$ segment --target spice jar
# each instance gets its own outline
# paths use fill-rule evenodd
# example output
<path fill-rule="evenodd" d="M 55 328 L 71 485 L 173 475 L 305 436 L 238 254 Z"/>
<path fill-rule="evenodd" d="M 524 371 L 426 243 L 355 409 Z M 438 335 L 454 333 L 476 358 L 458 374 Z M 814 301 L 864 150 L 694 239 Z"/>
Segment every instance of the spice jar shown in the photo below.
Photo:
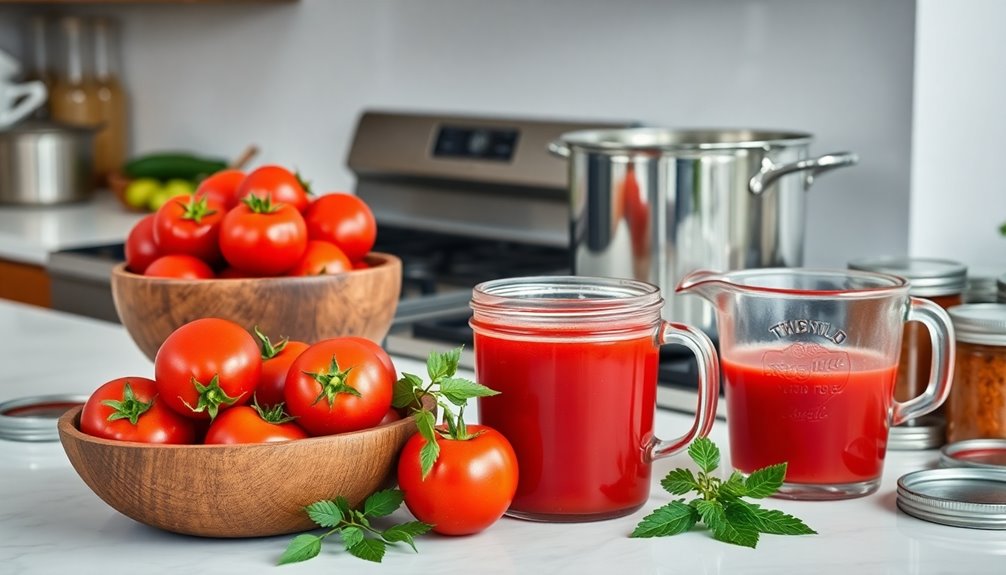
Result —
<path fill-rule="evenodd" d="M 909 295 L 930 300 L 946 309 L 963 303 L 963 295 L 967 282 L 967 268 L 959 262 L 941 259 L 919 258 L 886 257 L 853 260 L 847 265 L 851 269 L 883 273 L 904 277 L 910 281 Z M 895 388 L 895 400 L 906 401 L 923 393 L 929 382 L 932 356 L 931 343 L 927 330 L 919 322 L 907 322 L 902 337 L 902 346 Z M 891 430 L 888 448 L 893 449 L 927 449 L 941 446 L 944 441 L 944 411 L 940 409 L 922 419 L 909 421 Z"/>
<path fill-rule="evenodd" d="M 946 407 L 947 441 L 952 442 L 969 439 L 984 438 L 1006 438 L 1006 304 L 969 304 L 955 307 L 949 310 L 956 332 L 956 366 L 954 380 Z"/>

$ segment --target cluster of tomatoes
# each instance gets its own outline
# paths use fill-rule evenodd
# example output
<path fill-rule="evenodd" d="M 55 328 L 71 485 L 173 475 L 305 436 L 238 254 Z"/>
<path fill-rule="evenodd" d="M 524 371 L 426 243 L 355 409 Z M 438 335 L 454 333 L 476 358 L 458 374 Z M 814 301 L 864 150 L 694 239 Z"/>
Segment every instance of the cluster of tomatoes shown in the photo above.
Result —
<path fill-rule="evenodd" d="M 376 238 L 375 218 L 366 203 L 352 194 L 332 193 L 312 198 L 307 187 L 296 174 L 281 166 L 265 165 L 247 174 L 239 170 L 225 170 L 214 174 L 201 182 L 194 194 L 172 198 L 152 214 L 141 219 L 130 232 L 125 245 L 127 268 L 132 272 L 150 276 L 192 279 L 258 277 L 338 273 L 365 266 L 364 257 L 372 248 Z"/>
<path fill-rule="evenodd" d="M 203 318 L 181 326 L 165 340 L 155 357 L 155 378 L 121 377 L 101 385 L 88 399 L 81 414 L 80 427 L 84 433 L 108 439 L 152 443 L 197 444 L 228 444 L 274 442 L 360 430 L 400 418 L 391 405 L 396 372 L 389 355 L 376 343 L 361 337 L 345 337 L 323 340 L 313 344 L 283 340 L 276 345 L 256 330 L 262 345 L 241 326 L 223 319 Z"/>

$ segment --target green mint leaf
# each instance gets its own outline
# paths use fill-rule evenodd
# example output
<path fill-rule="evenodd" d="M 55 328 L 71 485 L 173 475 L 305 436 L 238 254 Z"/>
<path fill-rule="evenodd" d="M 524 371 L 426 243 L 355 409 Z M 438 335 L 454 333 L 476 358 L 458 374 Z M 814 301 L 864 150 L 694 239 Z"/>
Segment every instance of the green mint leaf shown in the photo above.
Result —
<path fill-rule="evenodd" d="M 758 519 L 756 515 L 756 505 L 738 499 L 734 499 L 724 504 L 724 511 L 727 521 L 733 525 L 738 526 L 746 526 L 758 531 Z"/>
<path fill-rule="evenodd" d="M 699 513 L 681 500 L 677 500 L 658 508 L 642 519 L 629 537 L 640 538 L 674 535 L 688 531 L 694 526 L 699 517 Z"/>
<path fill-rule="evenodd" d="M 694 490 L 699 490 L 699 485 L 695 477 L 689 469 L 678 468 L 671 471 L 661 482 L 661 486 L 670 493 L 676 495 L 682 495 Z"/>
<path fill-rule="evenodd" d="M 364 526 L 369 527 L 370 523 L 369 521 L 362 511 L 354 510 L 353 513 L 353 520 L 357 523 Z"/>
<path fill-rule="evenodd" d="M 754 504 L 754 514 L 756 518 L 755 526 L 759 532 L 768 534 L 791 535 L 816 534 L 817 532 L 808 526 L 800 519 L 777 510 L 763 509 Z"/>
<path fill-rule="evenodd" d="M 317 524 L 321 527 L 330 528 L 338 526 L 342 520 L 344 516 L 339 506 L 334 501 L 326 500 L 313 503 L 306 508 L 308 516 Z"/>
<path fill-rule="evenodd" d="M 435 427 L 435 416 L 428 410 L 424 409 L 416 412 L 413 416 L 420 434 L 428 442 L 435 441 L 436 436 Z"/>
<path fill-rule="evenodd" d="M 406 533 L 413 536 L 419 536 L 427 533 L 432 529 L 433 525 L 419 521 L 412 521 L 392 526 L 392 529 Z"/>
<path fill-rule="evenodd" d="M 422 447 L 420 452 L 421 474 L 422 479 L 425 479 L 431 471 L 434 464 L 439 457 L 440 447 L 436 439 L 431 440 L 427 439 L 426 444 Z"/>
<path fill-rule="evenodd" d="M 759 534 L 757 530 L 749 524 L 743 523 L 735 523 L 726 518 L 722 522 L 717 524 L 717 527 L 712 529 L 714 538 L 724 542 L 752 548 L 756 548 L 759 538 Z"/>
<path fill-rule="evenodd" d="M 278 565 L 281 565 L 305 561 L 318 555 L 321 550 L 322 541 L 320 537 L 309 534 L 302 534 L 297 536 L 291 541 L 278 561 Z"/>
<path fill-rule="evenodd" d="M 720 487 L 719 493 L 722 498 L 729 498 L 734 499 L 748 495 L 748 489 L 745 482 L 744 476 L 738 472 L 734 471 L 725 483 L 724 481 Z"/>
<path fill-rule="evenodd" d="M 460 407 L 466 404 L 468 399 L 498 395 L 498 392 L 475 382 L 461 378 L 448 378 L 441 381 L 439 389 L 440 393 L 450 402 Z"/>
<path fill-rule="evenodd" d="M 394 489 L 389 489 L 376 492 L 365 500 L 363 515 L 370 517 L 382 517 L 390 514 L 399 508 L 405 498 L 401 490 Z"/>
<path fill-rule="evenodd" d="M 726 522 L 724 506 L 717 500 L 696 499 L 690 503 L 700 515 L 702 522 L 714 532 L 722 524 Z"/>
<path fill-rule="evenodd" d="M 775 493 L 781 486 L 785 477 L 787 467 L 787 463 L 781 463 L 756 470 L 748 476 L 745 482 L 747 490 L 746 496 L 754 498 L 765 498 Z"/>
<path fill-rule="evenodd" d="M 453 376 L 456 372 L 460 358 L 461 352 L 461 347 L 444 352 L 431 352 L 427 361 L 428 374 L 431 381 L 435 382 L 441 379 Z"/>
<path fill-rule="evenodd" d="M 345 497 L 341 496 L 337 496 L 334 501 L 342 514 L 343 518 L 350 518 L 353 516 L 353 512 L 348 502 Z"/>
<path fill-rule="evenodd" d="M 419 379 L 414 376 L 403 373 L 403 377 L 396 381 L 393 388 L 392 406 L 399 409 L 412 405 L 416 400 L 416 390 L 417 386 L 412 378 Z M 418 387 L 421 387 L 421 381 Z"/>
<path fill-rule="evenodd" d="M 341 537 L 345 547 L 348 550 L 357 545 L 364 540 L 364 534 L 363 530 L 355 526 L 348 526 L 338 531 Z"/>
<path fill-rule="evenodd" d="M 382 561 L 386 548 L 384 541 L 376 539 L 363 539 L 359 543 L 347 549 L 351 554 L 359 558 L 378 563 Z"/>
<path fill-rule="evenodd" d="M 688 454 L 704 473 L 710 473 L 716 469 L 719 465 L 720 459 L 720 452 L 716 445 L 709 439 L 705 437 L 700 437 L 692 442 L 688 448 Z"/>

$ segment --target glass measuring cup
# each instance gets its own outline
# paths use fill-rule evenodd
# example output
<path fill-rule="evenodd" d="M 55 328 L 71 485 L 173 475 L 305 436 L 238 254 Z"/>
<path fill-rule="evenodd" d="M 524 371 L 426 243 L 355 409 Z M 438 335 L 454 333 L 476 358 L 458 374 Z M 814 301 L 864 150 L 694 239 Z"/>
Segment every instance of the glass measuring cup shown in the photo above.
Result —
<path fill-rule="evenodd" d="M 731 460 L 736 470 L 746 474 L 764 466 L 787 462 L 787 475 L 779 496 L 797 499 L 839 499 L 870 494 L 879 486 L 890 426 L 935 410 L 948 397 L 954 363 L 953 328 L 947 313 L 935 303 L 908 296 L 908 281 L 900 277 L 866 272 L 794 269 L 749 269 L 722 274 L 700 270 L 685 277 L 676 290 L 702 296 L 714 305 L 717 317 L 722 371 L 724 375 Z M 893 398 L 904 322 L 916 320 L 927 328 L 933 349 L 928 385 L 922 395 L 902 403 Z"/>

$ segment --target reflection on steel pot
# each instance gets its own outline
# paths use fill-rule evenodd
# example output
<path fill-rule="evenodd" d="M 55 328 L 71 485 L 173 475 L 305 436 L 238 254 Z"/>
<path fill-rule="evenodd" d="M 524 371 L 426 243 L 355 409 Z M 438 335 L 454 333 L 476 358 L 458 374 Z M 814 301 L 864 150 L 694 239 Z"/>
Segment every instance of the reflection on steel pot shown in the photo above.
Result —
<path fill-rule="evenodd" d="M 46 205 L 85 200 L 91 197 L 93 190 L 93 172 L 92 149 L 95 130 L 49 122 L 24 122 L 0 131 L 0 203 L 30 205 Z"/>
<path fill-rule="evenodd" d="M 812 136 L 806 133 L 741 130 L 673 130 L 654 128 L 572 131 L 550 145 L 551 152 L 569 159 L 569 180 L 571 203 L 571 246 L 574 252 L 574 272 L 579 275 L 629 277 L 659 285 L 665 300 L 665 317 L 699 327 L 715 338 L 715 316 L 710 305 L 692 295 L 673 294 L 677 283 L 688 273 L 698 269 L 733 270 L 762 267 L 789 267 L 802 265 L 805 227 L 805 192 L 819 173 L 857 163 L 857 155 L 847 152 L 807 157 Z"/>

